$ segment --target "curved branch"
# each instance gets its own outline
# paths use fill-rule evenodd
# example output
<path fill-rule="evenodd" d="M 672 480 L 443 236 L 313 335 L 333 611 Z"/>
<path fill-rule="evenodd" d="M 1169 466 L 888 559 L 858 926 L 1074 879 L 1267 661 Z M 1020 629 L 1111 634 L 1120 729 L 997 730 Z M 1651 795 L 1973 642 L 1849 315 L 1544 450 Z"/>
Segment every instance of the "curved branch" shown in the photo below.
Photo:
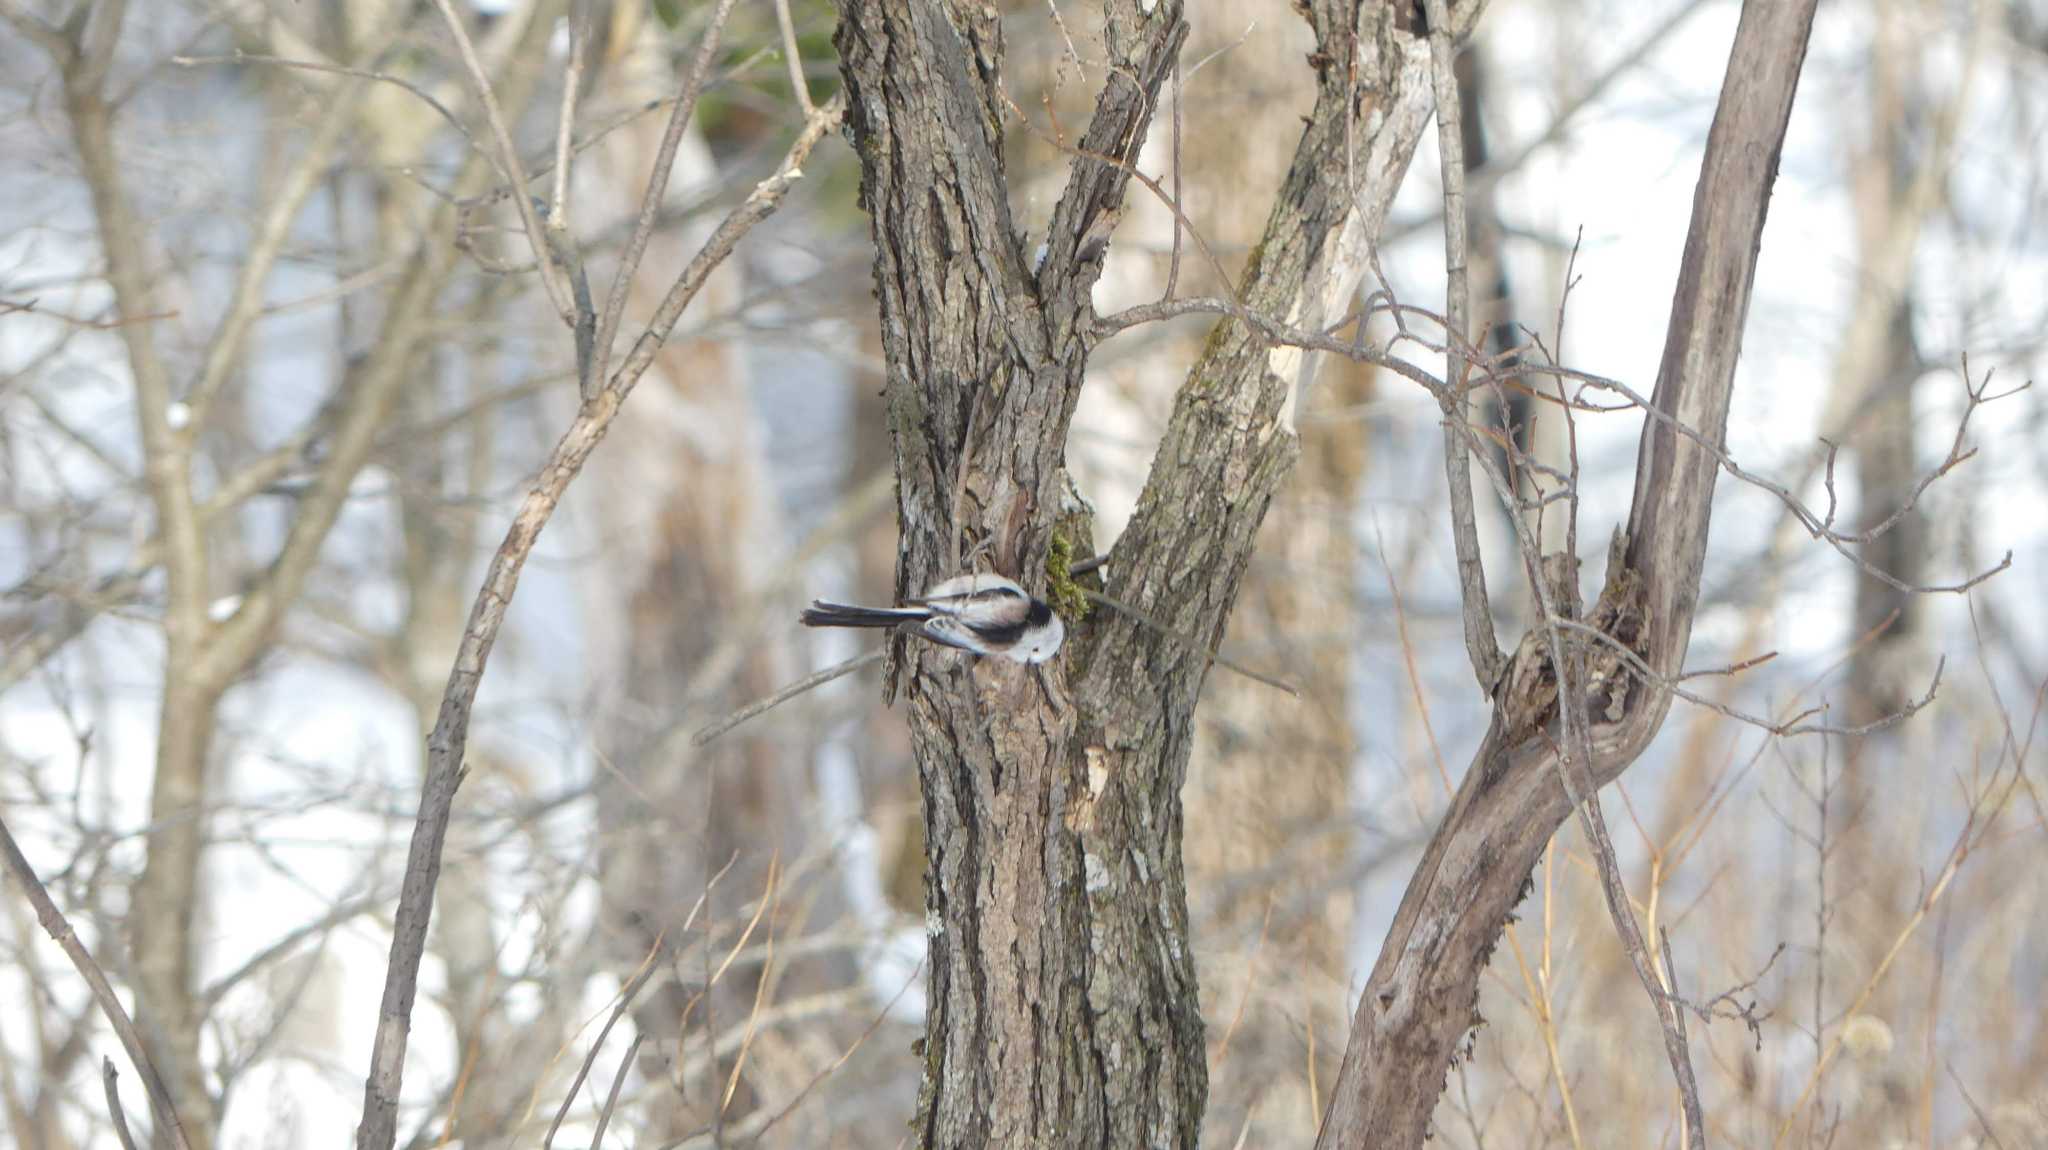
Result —
<path fill-rule="evenodd" d="M 1665 680 L 1679 675 L 1692 626 L 1728 407 L 1764 219 L 1817 0 L 1752 0 L 1745 4 L 1701 169 L 1659 377 L 1642 433 L 1632 513 L 1593 619 Z M 1356 1011 L 1342 1069 L 1317 1145 L 1321 1148 L 1421 1145 L 1456 1047 L 1472 1024 L 1479 977 L 1535 860 L 1572 809 L 1558 770 L 1555 701 L 1547 712 L 1517 716 L 1499 705 L 1488 737 L 1414 874 Z M 1653 683 L 1610 676 L 1604 698 L 1591 701 L 1589 782 L 1595 789 L 1618 776 L 1648 746 L 1673 698 Z M 1544 646 L 1539 641 L 1517 654 L 1516 665 Z"/>

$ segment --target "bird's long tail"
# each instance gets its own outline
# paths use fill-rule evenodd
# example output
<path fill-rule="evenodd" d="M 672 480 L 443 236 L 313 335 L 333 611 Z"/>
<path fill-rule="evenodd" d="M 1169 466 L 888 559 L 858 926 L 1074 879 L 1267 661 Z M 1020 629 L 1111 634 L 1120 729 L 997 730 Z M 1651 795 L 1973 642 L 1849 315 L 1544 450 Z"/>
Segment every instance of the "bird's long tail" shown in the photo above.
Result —
<path fill-rule="evenodd" d="M 883 609 L 844 604 L 819 600 L 801 614 L 800 620 L 804 625 L 812 627 L 885 628 L 894 627 L 905 622 L 922 620 L 930 616 L 930 610 L 923 608 Z"/>

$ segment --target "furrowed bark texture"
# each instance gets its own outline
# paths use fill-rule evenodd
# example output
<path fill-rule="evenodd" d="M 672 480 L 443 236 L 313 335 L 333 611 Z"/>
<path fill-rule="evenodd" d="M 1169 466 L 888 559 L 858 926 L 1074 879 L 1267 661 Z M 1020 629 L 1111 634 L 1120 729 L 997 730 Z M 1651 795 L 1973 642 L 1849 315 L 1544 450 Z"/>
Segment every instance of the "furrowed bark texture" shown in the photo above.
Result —
<path fill-rule="evenodd" d="M 1085 365 L 1089 296 L 1128 175 L 1114 165 L 1081 159 L 1057 210 L 1045 261 L 1036 274 L 1009 208 L 1002 156 L 1001 30 L 992 8 L 848 1 L 837 38 L 850 93 L 848 124 L 863 165 L 863 200 L 872 216 L 899 497 L 898 593 L 909 595 L 945 576 L 961 529 L 968 549 L 985 543 L 994 566 L 1043 591 L 1045 558 L 1063 495 L 1064 440 Z M 1065 672 L 1055 664 L 1043 676 L 1008 664 L 978 664 L 920 645 L 900 649 L 926 814 L 931 991 L 918 1127 L 925 1146 L 1049 1146 L 1112 1143 L 1189 1142 L 1200 1110 L 1202 1051 L 1185 948 L 1124 955 L 1136 981 L 1184 989 L 1183 995 L 1144 994 L 1129 1023 L 1152 1040 L 1142 1045 L 1096 1027 L 1100 994 L 1125 994 L 1136 985 L 1091 986 L 1091 937 L 1079 838 L 1061 817 L 1084 782 L 1069 754 L 1076 716 Z M 1159 88 L 1186 32 L 1178 3 L 1162 3 L 1147 20 L 1133 4 L 1111 7 L 1109 48 L 1130 71 L 1111 81 L 1081 147 L 1088 154 L 1134 157 Z"/>
<path fill-rule="evenodd" d="M 1181 864 L 1179 795 L 1207 656 L 1121 614 L 1098 612 L 1042 673 L 913 644 L 899 650 L 924 798 L 931 989 L 917 1135 L 924 1146 L 1194 1146 L 1207 1079 Z M 1001 35 L 991 8 L 844 0 L 838 41 L 851 99 L 848 124 L 863 165 L 863 202 L 871 215 L 899 490 L 899 593 L 914 594 L 982 544 L 994 567 L 1041 591 L 1053 536 L 1087 552 L 1086 513 L 1065 502 L 1064 443 L 1092 337 L 1088 296 L 1125 191 L 1127 172 L 1097 157 L 1133 158 L 1186 29 L 1178 3 L 1108 5 L 1105 41 L 1112 66 L 1048 232 L 1044 262 L 1035 268 L 1009 210 L 1002 157 Z M 1232 321 L 1219 326 L 1184 385 L 1138 510 L 1108 565 L 1108 591 L 1182 635 L 1218 642 L 1266 509 L 1297 456 L 1290 401 L 1310 366 Z M 1316 107 L 1239 293 L 1250 307 L 1312 326 L 1352 289 L 1427 116 L 1426 51 L 1393 31 L 1389 6 L 1321 3 L 1308 12 L 1318 38 Z"/>
<path fill-rule="evenodd" d="M 1666 677 L 1680 672 L 1692 624 L 1733 377 L 1767 205 L 1817 0 L 1752 0 L 1744 6 L 1698 184 L 1653 403 L 1658 413 L 1644 421 L 1630 524 L 1612 552 L 1607 588 L 1591 619 Z M 1514 731 L 1497 710 L 1494 726 L 1411 880 L 1356 1011 L 1343 1067 L 1317 1146 L 1325 1148 L 1420 1146 L 1458 1044 L 1474 1022 L 1478 979 L 1545 843 L 1571 813 L 1555 754 L 1557 725 L 1554 707 L 1542 721 Z M 1651 741 L 1669 708 L 1671 695 L 1625 675 L 1612 674 L 1612 687 L 1591 694 L 1593 781 L 1601 786 L 1618 776 Z M 1673 428 L 1672 419 L 1699 433 L 1705 445 Z"/>

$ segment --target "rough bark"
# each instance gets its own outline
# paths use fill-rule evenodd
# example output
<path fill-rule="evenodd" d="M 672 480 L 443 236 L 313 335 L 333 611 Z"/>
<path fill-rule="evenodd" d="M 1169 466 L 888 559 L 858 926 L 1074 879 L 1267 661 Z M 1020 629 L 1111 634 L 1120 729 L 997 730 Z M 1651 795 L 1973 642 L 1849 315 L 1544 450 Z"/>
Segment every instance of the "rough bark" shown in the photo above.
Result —
<path fill-rule="evenodd" d="M 1178 796 L 1208 658 L 1124 615 L 1099 613 L 1042 673 L 915 646 L 900 652 L 925 803 L 931 986 L 918 1136 L 924 1146 L 1194 1145 L 1205 1091 L 1204 1049 L 1187 929 Z M 1093 156 L 1132 157 L 1185 32 L 1178 3 L 1110 5 L 1105 38 L 1112 67 L 1035 269 L 1010 215 L 1001 160 L 1000 34 L 992 10 L 845 0 L 838 37 L 873 233 L 899 486 L 899 591 L 912 591 L 947 573 L 958 525 L 966 554 L 985 542 L 994 566 L 1038 590 L 1063 503 L 1063 446 L 1090 340 L 1089 292 L 1123 196 L 1126 172 Z M 1295 460 L 1290 401 L 1311 365 L 1234 321 L 1219 325 L 1182 389 L 1136 514 L 1109 557 L 1108 591 L 1179 634 L 1217 643 L 1268 505 Z M 1393 30 L 1389 6 L 1324 3 L 1307 13 L 1317 35 L 1315 108 L 1239 292 L 1251 308 L 1313 326 L 1352 288 L 1426 118 L 1425 53 Z"/>
<path fill-rule="evenodd" d="M 1665 677 L 1680 671 L 1694 616 L 1718 460 L 1762 227 L 1817 0 L 1745 3 L 1702 166 L 1658 379 L 1642 435 L 1630 521 L 1612 552 L 1607 587 L 1591 619 Z M 1557 762 L 1554 708 L 1537 722 L 1504 721 L 1502 711 L 1412 878 L 1356 1011 L 1345 1060 L 1318 1147 L 1420 1146 L 1450 1064 L 1473 1021 L 1479 977 L 1545 843 L 1571 813 Z M 1621 675 L 1591 701 L 1592 782 L 1601 786 L 1618 776 L 1649 743 L 1669 710 L 1671 695 L 1640 680 Z M 1677 431 L 1674 422 L 1696 433 L 1704 443 Z"/>
<path fill-rule="evenodd" d="M 908 594 L 942 577 L 963 529 L 970 547 L 987 540 L 994 564 L 1042 590 L 1052 519 L 1061 506 L 1064 435 L 1085 366 L 1089 287 L 1100 270 L 1101 243 L 1080 251 L 1084 231 L 1113 223 L 1127 176 L 1107 162 L 1078 162 L 1038 278 L 1011 215 L 1001 158 L 1000 28 L 993 11 L 922 4 L 901 7 L 853 0 L 844 6 L 838 41 L 852 98 L 848 119 L 863 165 L 863 199 L 873 216 L 902 528 L 897 590 Z M 1159 1021 L 1147 1043 L 1095 1042 L 1088 991 L 1090 939 L 1080 843 L 1061 815 L 1084 781 L 1067 752 L 1076 714 L 1062 667 L 1043 675 L 913 647 L 900 651 L 925 802 L 931 950 L 925 1075 L 917 1124 L 923 1144 L 1030 1146 L 1099 1142 L 1112 1123 L 1122 1129 L 1114 1144 L 1190 1140 L 1199 1111 L 1201 1051 L 1189 993 L 1181 1018 Z M 1113 13 L 1111 43 L 1138 83 L 1113 82 L 1081 147 L 1101 155 L 1134 156 L 1159 85 L 1185 33 L 1178 4 L 1163 4 L 1149 24 L 1133 5 Z M 1155 950 L 1133 957 L 1165 980 L 1193 989 L 1184 948 L 1177 961 Z M 975 444 L 956 507 L 953 495 L 970 435 Z"/>

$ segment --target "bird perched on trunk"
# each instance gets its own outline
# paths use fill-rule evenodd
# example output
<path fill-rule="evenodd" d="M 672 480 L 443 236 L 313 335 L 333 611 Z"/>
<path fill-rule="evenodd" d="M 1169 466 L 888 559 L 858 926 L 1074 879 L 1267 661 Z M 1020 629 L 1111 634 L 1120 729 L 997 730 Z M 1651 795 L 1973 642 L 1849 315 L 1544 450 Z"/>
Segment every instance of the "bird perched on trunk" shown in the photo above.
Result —
<path fill-rule="evenodd" d="M 947 579 L 931 587 L 924 596 L 890 609 L 860 606 L 818 600 L 800 615 L 802 624 L 813 627 L 900 628 L 934 642 L 980 655 L 1001 657 L 1025 664 L 1045 663 L 1059 651 L 1065 636 L 1065 624 L 1046 602 L 1027 594 L 1014 580 L 991 574 L 972 574 Z"/>

